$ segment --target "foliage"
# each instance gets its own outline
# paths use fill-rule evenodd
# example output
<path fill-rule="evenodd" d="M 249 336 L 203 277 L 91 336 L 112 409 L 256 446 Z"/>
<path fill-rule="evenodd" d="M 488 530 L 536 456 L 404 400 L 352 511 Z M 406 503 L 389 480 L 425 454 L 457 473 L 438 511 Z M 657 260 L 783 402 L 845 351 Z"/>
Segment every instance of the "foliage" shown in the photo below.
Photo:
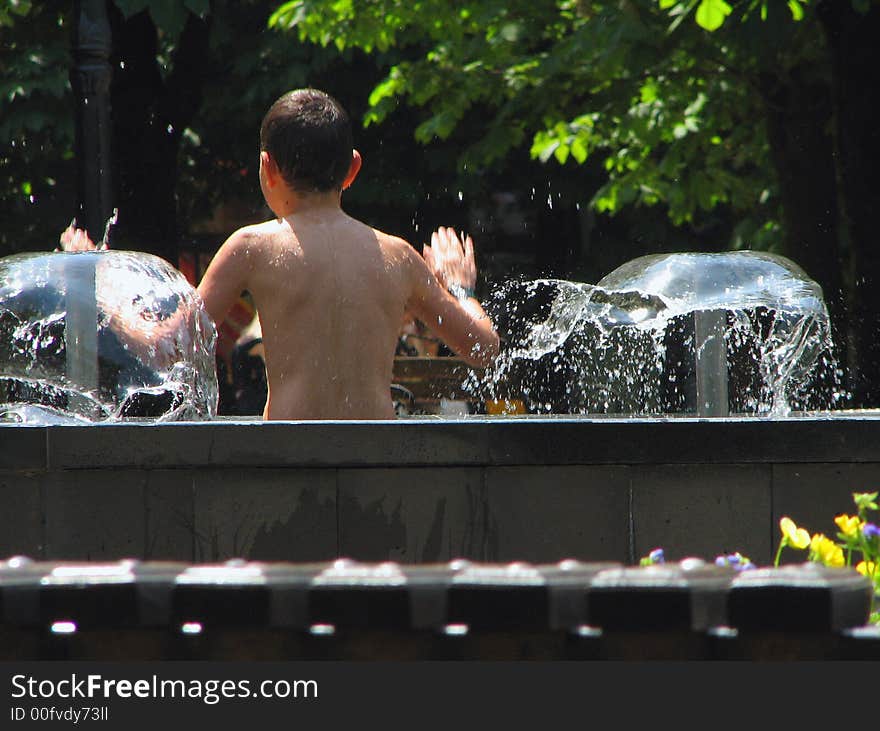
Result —
<path fill-rule="evenodd" d="M 483 169 L 523 148 L 540 162 L 571 166 L 598 159 L 606 179 L 589 200 L 598 212 L 616 213 L 630 205 L 665 205 L 674 223 L 695 221 L 718 206 L 730 207 L 746 223 L 740 233 L 752 244 L 763 235 L 766 249 L 777 230 L 774 172 L 769 164 L 767 142 L 762 125 L 763 101 L 755 86 L 761 73 L 780 73 L 807 53 L 816 29 L 799 34 L 758 1 L 732 6 L 718 0 L 646 3 L 623 2 L 471 0 L 467 2 L 380 0 L 368 3 L 293 0 L 278 7 L 269 25 L 298 33 L 300 39 L 344 49 L 354 46 L 371 53 L 397 47 L 402 57 L 373 90 L 364 124 L 380 123 L 403 102 L 424 111 L 414 136 L 424 144 L 453 139 L 459 144 L 458 169 Z M 804 2 L 788 3 L 790 17 L 804 17 Z M 740 22 L 728 28 L 718 21 L 734 17 Z M 681 22 L 694 13 L 697 23 Z M 698 24 L 718 31 L 709 35 Z"/>
<path fill-rule="evenodd" d="M 349 200 L 364 210 L 390 208 L 392 199 L 403 200 L 415 224 L 417 202 L 459 191 L 489 195 L 495 179 L 520 186 L 533 199 L 561 197 L 557 210 L 591 203 L 598 212 L 617 213 L 633 205 L 661 206 L 676 225 L 692 223 L 697 231 L 716 219 L 740 222 L 727 245 L 771 249 L 779 240 L 777 188 L 761 119 L 763 103 L 755 88 L 755 76 L 766 68 L 782 74 L 816 39 L 809 31 L 795 38 L 788 18 L 781 24 L 772 10 L 765 23 L 736 4 L 723 26 L 711 34 L 684 18 L 696 17 L 695 2 L 588 2 L 584 0 L 471 0 L 467 2 L 382 0 L 297 0 L 280 5 L 273 0 L 117 0 L 116 5 L 127 20 L 148 13 L 157 34 L 158 68 L 167 87 L 176 70 L 175 58 L 188 16 L 206 17 L 210 24 L 210 72 L 198 115 L 179 133 L 178 202 L 183 219 L 207 217 L 219 201 L 249 196 L 259 202 L 254 163 L 255 131 L 264 108 L 283 90 L 307 83 L 329 89 L 366 122 L 358 145 L 372 154 Z M 0 1 L 0 68 L 7 95 L 0 98 L 0 120 L 19 150 L 0 159 L 0 203 L 22 217 L 30 206 L 48 204 L 47 188 L 70 177 L 73 136 L 67 73 L 70 4 Z M 51 198 L 64 220 L 34 212 L 32 226 L 59 231 L 71 218 L 72 185 Z M 291 42 L 290 33 L 266 32 L 266 20 L 273 30 L 297 32 L 303 43 Z M 6 249 L 24 245 L 1 232 Z M 425 149 L 418 152 L 411 143 L 410 129 Z M 29 60 L 38 47 L 42 65 Z M 643 229 L 657 218 L 641 216 Z"/>
<path fill-rule="evenodd" d="M 65 15 L 55 3 L 32 3 L 21 0 L 3 0 L 0 4 L 0 140 L 0 207 L 7 222 L 17 216 L 28 222 L 23 230 L 0 229 L 0 249 L 20 250 L 32 235 L 40 235 L 43 213 L 58 206 L 58 201 L 70 201 L 71 191 L 63 184 L 69 177 L 73 152 L 73 123 L 70 107 L 68 73 L 68 31 Z M 66 220 L 55 221 L 55 240 L 72 217 L 72 205 L 67 205 Z"/>
<path fill-rule="evenodd" d="M 723 0 L 659 0 L 660 8 L 669 10 L 671 17 L 683 18 L 695 9 L 695 20 L 698 25 L 709 31 L 718 30 L 733 12 L 733 7 Z M 742 17 L 747 18 L 757 13 L 762 21 L 766 21 L 771 13 L 783 9 L 780 0 L 741 0 L 738 4 L 742 10 Z M 810 0 L 786 0 L 785 7 L 795 22 L 804 19 Z M 868 12 L 873 1 L 876 5 L 877 0 L 852 0 L 852 6 L 855 11 L 863 14 Z"/>
<path fill-rule="evenodd" d="M 880 596 L 880 527 L 869 519 L 869 513 L 878 511 L 878 493 L 853 493 L 852 497 L 856 507 L 856 515 L 840 514 L 833 519 L 838 528 L 835 541 L 820 532 L 811 536 L 805 529 L 797 527 L 789 517 L 783 517 L 780 521 L 782 536 L 774 563 L 777 567 L 784 547 L 808 551 L 808 560 L 830 566 L 851 567 L 855 561 L 856 571 L 872 580 L 874 588 L 872 603 L 872 622 L 880 624 L 880 607 L 876 604 Z"/>
<path fill-rule="evenodd" d="M 0 5 L 0 26 L 11 26 L 16 17 L 22 17 L 27 16 L 31 9 L 31 4 L 30 0 L 4 0 Z"/>
<path fill-rule="evenodd" d="M 733 12 L 733 7 L 723 0 L 659 0 L 660 9 L 669 10 L 670 15 L 680 21 L 693 11 L 696 23 L 705 30 L 712 31 L 719 29 Z M 748 0 L 737 4 L 742 7 L 742 17 L 747 18 L 757 11 L 762 20 L 767 20 L 772 6 L 778 10 L 781 6 L 780 0 Z M 809 0 L 787 0 L 786 6 L 795 22 L 804 18 L 804 6 L 809 4 Z"/>
<path fill-rule="evenodd" d="M 177 215 L 187 222 L 210 219 L 219 204 L 247 200 L 252 215 L 258 215 L 261 202 L 255 164 L 260 119 L 271 102 L 287 89 L 310 84 L 323 86 L 358 110 L 365 106 L 367 91 L 380 77 L 376 65 L 353 49 L 341 54 L 334 48 L 325 50 L 292 42 L 289 36 L 266 30 L 267 18 L 275 4 L 270 0 L 174 0 L 115 0 L 123 22 L 148 21 L 138 24 L 144 34 L 154 34 L 155 58 L 137 59 L 139 65 L 154 65 L 156 84 L 138 89 L 138 95 L 155 95 L 145 106 L 157 113 L 155 123 L 165 128 L 160 114 L 172 114 L 170 89 L 180 85 L 178 57 L 189 40 L 184 31 L 188 17 L 204 17 L 209 25 L 208 71 L 199 88 L 187 85 L 185 96 L 202 98 L 188 124 L 174 131 L 177 165 L 175 172 Z M 20 0 L 0 0 L 0 133 L 7 144 L 0 148 L 0 215 L 6 224 L 0 232 L 0 254 L 52 247 L 75 214 L 74 124 L 72 92 L 69 80 L 72 3 L 31 3 Z M 389 190 L 379 191 L 368 173 L 351 196 L 367 205 L 376 204 Z M 404 199 L 418 194 L 410 180 L 400 180 L 396 192 Z M 130 48 L 114 49 L 117 65 Z M 173 212 L 153 211 L 155 217 L 170 216 Z M 378 153 L 367 159 L 374 169 Z M 398 153 L 406 156 L 406 145 Z"/>
<path fill-rule="evenodd" d="M 834 521 L 838 528 L 835 540 L 821 533 L 811 534 L 787 516 L 782 517 L 779 523 L 781 534 L 780 542 L 773 564 L 777 568 L 784 548 L 807 552 L 807 561 L 839 568 L 851 568 L 855 562 L 855 570 L 870 579 L 874 588 L 871 601 L 870 620 L 872 624 L 880 625 L 880 532 L 878 524 L 869 520 L 869 512 L 878 511 L 877 499 L 879 493 L 852 493 L 857 515 L 842 514 L 835 517 Z M 731 566 L 736 570 L 748 570 L 756 567 L 747 557 L 737 552 L 732 554 L 717 556 L 715 563 L 721 566 Z M 665 555 L 662 548 L 656 548 L 640 560 L 640 567 L 665 563 Z"/>

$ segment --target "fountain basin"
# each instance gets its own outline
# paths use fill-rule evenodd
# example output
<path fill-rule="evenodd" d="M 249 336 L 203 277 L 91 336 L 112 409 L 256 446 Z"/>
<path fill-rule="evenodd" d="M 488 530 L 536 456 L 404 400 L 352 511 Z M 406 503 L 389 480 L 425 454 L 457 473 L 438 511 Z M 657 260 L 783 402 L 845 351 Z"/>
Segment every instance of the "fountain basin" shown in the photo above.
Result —
<path fill-rule="evenodd" d="M 23 555 L 46 560 L 148 559 L 210 561 L 239 557 L 257 560 L 315 561 L 344 556 L 368 561 L 431 562 L 463 557 L 483 561 L 557 561 L 562 558 L 631 563 L 661 545 L 670 559 L 691 555 L 711 560 L 715 555 L 739 551 L 760 565 L 769 563 L 778 544 L 778 519 L 785 514 L 814 532 L 834 533 L 833 516 L 851 510 L 851 492 L 873 490 L 880 481 L 880 412 L 842 411 L 777 419 L 754 418 L 478 417 L 461 418 L 413 417 L 390 422 L 265 422 L 255 420 L 39 426 L 0 424 L 0 555 Z"/>

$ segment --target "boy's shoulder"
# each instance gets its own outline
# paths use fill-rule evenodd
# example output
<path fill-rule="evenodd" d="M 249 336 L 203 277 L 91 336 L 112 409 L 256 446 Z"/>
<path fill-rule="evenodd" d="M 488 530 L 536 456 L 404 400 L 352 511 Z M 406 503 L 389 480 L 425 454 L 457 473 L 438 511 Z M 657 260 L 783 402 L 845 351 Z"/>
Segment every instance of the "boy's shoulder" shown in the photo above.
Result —
<path fill-rule="evenodd" d="M 281 222 L 277 219 L 271 219 L 269 220 L 243 226 L 236 230 L 233 235 L 240 239 L 252 239 L 263 238 L 276 235 L 282 231 L 282 227 Z"/>
<path fill-rule="evenodd" d="M 409 243 L 409 242 L 401 237 L 374 228 L 372 229 L 379 239 L 388 245 L 393 248 L 404 250 L 410 250 L 414 251 L 413 247 Z"/>
<path fill-rule="evenodd" d="M 376 233 L 386 259 L 389 263 L 393 262 L 397 272 L 406 274 L 407 279 L 414 282 L 423 277 L 427 269 L 424 260 L 415 247 L 404 238 L 373 229 Z"/>
<path fill-rule="evenodd" d="M 282 228 L 278 220 L 269 220 L 262 222 L 243 226 L 235 230 L 225 241 L 218 254 L 232 255 L 237 252 L 246 253 L 250 256 L 268 245 L 282 234 Z"/>
<path fill-rule="evenodd" d="M 409 258 L 414 256 L 419 259 L 416 249 L 406 239 L 371 226 L 367 226 L 373 233 L 384 248 Z"/>

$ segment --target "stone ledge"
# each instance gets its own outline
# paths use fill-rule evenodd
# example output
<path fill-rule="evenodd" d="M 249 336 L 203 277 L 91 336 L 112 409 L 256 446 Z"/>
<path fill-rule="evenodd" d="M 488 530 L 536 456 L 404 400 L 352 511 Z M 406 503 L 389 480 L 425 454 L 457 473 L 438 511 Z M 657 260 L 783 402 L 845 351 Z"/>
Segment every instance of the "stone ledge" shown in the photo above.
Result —
<path fill-rule="evenodd" d="M 842 412 L 832 415 L 769 419 L 748 417 L 715 419 L 682 418 L 476 417 L 453 419 L 411 417 L 389 422 L 270 422 L 222 419 L 208 422 L 128 423 L 63 426 L 0 425 L 0 471 L 59 470 L 117 467 L 157 469 L 202 467 L 337 467 L 669 464 L 806 463 L 880 463 L 880 416 L 875 412 Z"/>

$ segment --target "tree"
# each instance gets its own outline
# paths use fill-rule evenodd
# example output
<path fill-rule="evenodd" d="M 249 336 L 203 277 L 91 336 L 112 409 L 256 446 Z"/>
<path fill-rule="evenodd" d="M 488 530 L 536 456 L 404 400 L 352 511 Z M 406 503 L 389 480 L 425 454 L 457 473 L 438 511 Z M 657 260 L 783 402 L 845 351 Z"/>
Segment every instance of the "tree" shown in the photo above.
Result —
<path fill-rule="evenodd" d="M 824 0 L 817 7 L 817 13 L 826 36 L 831 60 L 834 158 L 838 191 L 837 208 L 842 235 L 842 244 L 849 254 L 849 261 L 845 262 L 849 282 L 848 297 L 849 309 L 850 371 L 859 377 L 854 385 L 860 405 L 876 405 L 880 397 L 880 339 L 878 335 L 880 304 L 876 294 L 880 285 L 880 260 L 874 240 L 876 212 L 880 209 L 880 193 L 875 178 L 880 159 L 880 140 L 874 123 L 880 88 L 880 68 L 876 62 L 876 40 L 880 35 L 880 2 Z"/>
<path fill-rule="evenodd" d="M 0 208 L 3 225 L 0 229 L 0 254 L 55 246 L 60 232 L 72 220 L 74 209 L 73 158 L 73 118 L 68 80 L 69 46 L 65 14 L 59 3 L 32 3 L 19 0 L 1 0 L 0 5 L 0 141 Z"/>
<path fill-rule="evenodd" d="M 791 200 L 784 204 L 789 239 L 810 242 L 810 229 L 804 230 L 804 221 L 797 216 L 796 198 L 813 202 L 814 210 L 826 211 L 824 221 L 811 230 L 826 238 L 823 258 L 821 240 L 806 246 L 809 263 L 827 263 L 843 293 L 838 307 L 847 309 L 849 316 L 840 331 L 846 335 L 850 384 L 860 405 L 875 405 L 880 397 L 880 344 L 876 335 L 880 309 L 874 292 L 880 283 L 880 261 L 872 241 L 874 217 L 880 197 L 873 179 L 880 156 L 880 142 L 873 123 L 880 73 L 874 59 L 874 44 L 880 30 L 880 4 L 874 0 L 791 0 L 787 3 L 794 21 L 805 20 L 820 29 L 825 42 L 819 71 L 802 89 L 809 93 L 784 106 L 796 110 L 822 110 L 811 123 L 800 124 L 777 113 L 776 90 L 769 90 L 768 120 L 778 173 Z M 696 21 L 710 32 L 724 26 L 733 9 L 722 0 L 700 0 Z M 763 21 L 769 16 L 769 0 L 752 0 L 742 4 L 746 15 L 758 10 Z M 661 4 L 683 14 L 693 5 L 674 0 L 661 0 Z M 834 267 L 826 252 L 838 253 L 838 267 Z M 818 148 L 830 146 L 832 155 L 816 154 Z M 820 181 L 829 181 L 829 168 L 835 182 L 833 189 Z M 802 145 L 803 139 L 811 139 L 811 144 Z"/>
<path fill-rule="evenodd" d="M 357 118 L 366 111 L 368 90 L 381 79 L 386 59 L 369 57 L 356 49 L 340 51 L 292 42 L 289 36 L 266 28 L 272 0 L 192 0 L 170 3 L 164 0 L 116 0 L 107 4 L 113 31 L 112 112 L 115 204 L 120 212 L 112 237 L 114 247 L 155 252 L 176 263 L 179 247 L 202 246 L 208 253 L 220 243 L 215 239 L 193 243 L 194 223 L 211 218 L 219 206 L 238 201 L 242 219 L 264 216 L 256 172 L 258 127 L 266 108 L 284 91 L 304 85 L 321 86 L 340 98 Z M 0 208 L 5 227 L 0 232 L 0 254 L 51 248 L 74 215 L 76 201 L 73 122 L 74 107 L 70 84 L 72 2 L 30 3 L 19 0 L 0 0 L 0 127 L 11 144 L 0 155 Z M 411 140 L 406 110 L 385 125 L 359 133 L 356 140 L 368 163 L 355 188 L 345 196 L 348 207 L 390 230 L 418 233 L 436 218 L 453 223 L 447 211 L 458 202 L 446 152 L 426 151 Z M 438 196 L 441 186 L 451 192 Z"/>

